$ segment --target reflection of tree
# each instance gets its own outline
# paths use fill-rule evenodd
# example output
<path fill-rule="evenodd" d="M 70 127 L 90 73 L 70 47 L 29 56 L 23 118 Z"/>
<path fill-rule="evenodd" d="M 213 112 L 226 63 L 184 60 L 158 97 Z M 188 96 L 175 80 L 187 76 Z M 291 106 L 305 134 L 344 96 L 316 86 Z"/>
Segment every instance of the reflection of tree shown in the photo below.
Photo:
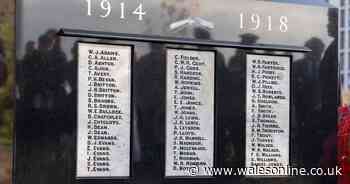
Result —
<path fill-rule="evenodd" d="M 0 37 L 1 41 L 0 46 L 0 102 L 0 144 L 4 143 L 8 145 L 10 144 L 12 139 L 13 115 L 14 102 L 13 101 L 13 93 L 12 93 L 14 81 L 14 29 L 11 17 L 2 17 L 6 21 L 0 25 Z"/>
<path fill-rule="evenodd" d="M 8 6 L 0 7 L 0 26 L 0 184 L 9 184 L 10 182 L 12 170 L 11 169 L 11 148 L 13 127 L 14 117 L 14 100 L 13 96 L 14 74 L 15 63 L 14 60 L 14 25 L 13 21 L 12 16 L 8 16 L 6 12 L 3 15 L 3 10 L 10 13 L 13 9 Z M 13 4 L 6 1 L 3 3 L 9 3 L 8 5 Z"/>

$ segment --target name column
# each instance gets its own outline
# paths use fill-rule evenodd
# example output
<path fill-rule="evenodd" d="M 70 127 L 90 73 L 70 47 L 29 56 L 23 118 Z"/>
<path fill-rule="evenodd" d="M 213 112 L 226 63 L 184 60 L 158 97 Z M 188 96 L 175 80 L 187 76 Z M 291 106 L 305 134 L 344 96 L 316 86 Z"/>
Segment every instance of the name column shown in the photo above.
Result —
<path fill-rule="evenodd" d="M 214 92 L 215 88 L 214 84 L 215 56 L 214 52 L 208 51 L 181 50 L 179 49 L 169 49 L 167 52 L 167 106 L 166 153 L 166 176 L 190 176 L 189 170 L 197 167 L 198 171 L 195 176 L 204 176 L 203 167 L 213 167 L 214 143 Z"/>
<path fill-rule="evenodd" d="M 77 170 L 77 177 L 125 177 L 129 176 L 130 148 L 130 137 L 131 77 L 131 48 L 127 46 L 120 46 L 108 45 L 79 43 L 78 93 L 78 111 Z"/>

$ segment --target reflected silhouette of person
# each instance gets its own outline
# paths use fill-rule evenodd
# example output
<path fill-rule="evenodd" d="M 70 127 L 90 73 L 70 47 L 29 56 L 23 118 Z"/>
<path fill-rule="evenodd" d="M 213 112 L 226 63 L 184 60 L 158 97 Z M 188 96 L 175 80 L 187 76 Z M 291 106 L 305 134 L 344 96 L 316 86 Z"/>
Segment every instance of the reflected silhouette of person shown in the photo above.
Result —
<path fill-rule="evenodd" d="M 216 115 L 217 119 L 215 123 L 217 124 L 218 134 L 217 138 L 216 143 L 218 143 L 217 147 L 219 154 L 217 155 L 219 162 L 218 164 L 221 166 L 224 164 L 224 154 L 225 144 L 224 140 L 225 128 L 229 124 L 231 123 L 229 116 L 231 112 L 231 107 L 230 109 L 232 98 L 231 90 L 234 89 L 230 85 L 232 84 L 230 78 L 229 73 L 225 64 L 225 58 L 223 54 L 216 48 L 212 47 L 200 46 L 199 49 L 212 50 L 216 52 L 215 64 L 216 68 L 215 73 L 215 78 L 216 84 L 215 89 L 216 99 L 215 97 Z M 196 39 L 207 40 L 212 40 L 212 37 L 210 33 L 207 29 L 196 27 L 194 30 L 194 36 Z"/>
<path fill-rule="evenodd" d="M 44 34 L 38 38 L 38 49 L 32 50 L 34 45 L 32 42 L 28 42 L 26 46 L 26 52 L 22 62 L 23 74 L 23 79 L 22 83 L 23 89 L 23 109 L 22 113 L 24 113 L 23 117 L 27 118 L 23 120 L 16 124 L 22 128 L 18 129 L 22 138 L 29 142 L 30 141 L 41 141 L 43 134 L 46 130 L 45 123 L 47 116 L 47 111 L 45 111 L 45 82 L 44 78 L 45 74 L 45 68 L 48 56 L 50 41 L 47 36 Z"/>
<path fill-rule="evenodd" d="M 23 87 L 25 110 L 26 115 L 39 127 L 32 126 L 33 131 L 39 131 L 43 133 L 37 135 L 44 135 L 48 137 L 56 139 L 59 133 L 61 126 L 62 109 L 60 103 L 65 100 L 62 97 L 62 86 L 61 88 L 63 72 L 62 67 L 66 59 L 65 55 L 61 49 L 60 38 L 53 34 L 54 31 L 49 31 L 41 35 L 38 40 L 38 49 L 34 51 L 34 42 L 28 42 L 27 44 L 25 56 L 23 60 L 23 75 L 24 81 Z"/>
<path fill-rule="evenodd" d="M 244 159 L 245 147 L 244 149 L 245 139 L 244 134 L 245 128 L 245 99 L 246 93 L 245 95 L 246 82 L 245 84 L 246 76 L 246 55 L 248 52 L 252 52 L 255 50 L 245 49 L 236 49 L 235 55 L 230 58 L 228 68 L 230 72 L 230 77 L 232 84 L 231 96 L 230 116 L 231 122 L 227 128 L 227 136 L 225 137 L 226 153 L 225 159 L 228 165 L 226 166 L 235 167 L 243 167 L 244 163 Z M 257 35 L 249 33 L 240 35 L 241 43 L 247 45 L 251 45 L 256 44 L 259 38 Z"/>
<path fill-rule="evenodd" d="M 65 105 L 65 101 L 64 80 L 64 67 L 67 62 L 67 58 L 61 47 L 61 38 L 55 34 L 58 32 L 55 30 L 49 30 L 46 34 L 49 39 L 50 43 L 47 59 L 46 65 L 44 71 L 45 82 L 45 104 L 48 112 L 50 112 L 48 118 L 51 123 L 47 126 L 48 132 L 52 132 L 48 136 L 52 138 L 56 141 L 58 141 L 63 129 L 66 129 L 67 121 L 62 121 L 67 115 L 63 113 L 66 108 Z"/>
<path fill-rule="evenodd" d="M 26 53 L 23 62 L 23 67 L 24 71 L 23 73 L 25 80 L 24 88 L 25 104 L 30 108 L 41 109 L 44 105 L 43 99 L 45 92 L 44 88 L 46 88 L 44 79 L 45 73 L 45 68 L 48 58 L 49 49 L 50 45 L 50 41 L 48 37 L 44 34 L 39 37 L 38 42 L 38 49 L 33 51 L 27 49 L 32 53 Z M 30 44 L 28 42 L 28 49 Z"/>
<path fill-rule="evenodd" d="M 320 161 L 321 167 L 326 168 L 331 167 L 335 167 L 337 163 L 337 144 L 336 133 L 338 117 L 337 114 L 337 109 L 340 103 L 339 93 L 340 94 L 338 75 L 338 16 L 338 12 L 336 8 L 328 10 L 328 33 L 330 37 L 335 38 L 326 50 L 323 58 L 320 65 L 320 70 L 319 72 L 321 84 L 321 102 L 322 108 L 321 112 L 322 116 L 321 123 L 320 127 L 316 127 L 320 129 L 320 138 L 322 142 L 322 155 Z M 336 176 L 328 176 L 324 178 L 323 183 L 336 183 Z"/>
<path fill-rule="evenodd" d="M 67 80 L 72 89 L 72 90 L 71 94 L 75 94 L 77 89 L 77 75 L 76 75 L 78 63 L 78 43 L 81 41 L 79 40 L 77 41 L 76 41 L 71 49 L 71 51 L 72 59 L 66 64 L 65 75 L 65 80 Z"/>
<path fill-rule="evenodd" d="M 306 53 L 302 59 L 295 61 L 294 71 L 295 77 L 295 84 L 297 87 L 296 91 L 298 98 L 297 98 L 301 103 L 304 102 L 305 104 L 299 106 L 306 108 L 307 105 L 307 111 L 314 110 L 318 105 L 321 97 L 320 90 L 319 77 L 319 73 L 320 63 L 323 51 L 324 51 L 325 47 L 324 43 L 318 38 L 314 37 L 307 41 L 304 46 L 311 49 L 311 52 Z M 302 111 L 306 113 L 304 108 Z M 306 90 L 307 92 L 303 91 Z"/>
<path fill-rule="evenodd" d="M 228 67 L 230 72 L 231 72 L 231 78 L 235 79 L 234 80 L 233 82 L 238 85 L 239 83 L 239 87 L 243 87 L 244 83 L 243 79 L 244 79 L 246 74 L 245 73 L 246 53 L 254 51 L 251 49 L 237 49 L 235 54 L 234 56 L 230 58 Z M 256 43 L 258 41 L 259 37 L 255 35 L 250 33 L 248 33 L 240 35 L 241 39 L 241 41 L 240 43 L 247 45 L 252 45 Z"/>
<path fill-rule="evenodd" d="M 30 57 L 31 57 L 34 52 L 36 48 L 35 47 L 35 42 L 31 40 L 27 42 L 25 48 L 25 52 L 24 59 Z"/>
<path fill-rule="evenodd" d="M 25 46 L 25 53 L 23 59 L 18 62 L 16 69 L 16 73 L 17 77 L 16 82 L 19 87 L 19 92 L 21 96 L 20 100 L 17 101 L 22 104 L 18 104 L 16 110 L 18 115 L 17 116 L 16 131 L 20 138 L 29 142 L 30 141 L 34 140 L 38 137 L 38 133 L 36 129 L 37 128 L 34 123 L 36 121 L 35 117 L 34 98 L 38 92 L 38 81 L 36 76 L 38 71 L 38 65 L 36 59 L 39 55 L 39 51 L 35 47 L 35 41 L 28 41 Z M 39 38 L 38 41 L 43 43 L 43 38 Z"/>
<path fill-rule="evenodd" d="M 305 43 L 305 47 L 310 48 L 312 51 L 305 54 L 303 58 L 294 62 L 294 68 L 295 94 L 296 116 L 300 130 L 300 140 L 306 141 L 305 144 L 301 144 L 302 159 L 304 165 L 310 167 L 318 161 L 317 157 L 314 156 L 318 153 L 315 153 L 316 149 L 310 146 L 317 141 L 318 136 L 309 137 L 315 130 L 315 128 L 319 121 L 313 117 L 319 113 L 320 100 L 321 96 L 320 92 L 319 75 L 319 68 L 321 59 L 325 46 L 322 41 L 318 38 L 313 37 Z"/>
<path fill-rule="evenodd" d="M 26 86 L 26 79 L 24 75 L 23 64 L 25 67 L 24 63 L 29 62 L 29 61 L 33 56 L 33 52 L 34 54 L 36 50 L 34 41 L 30 40 L 25 45 L 25 53 L 23 59 L 18 61 L 16 64 L 16 84 L 18 88 L 19 97 L 22 102 L 23 99 L 24 89 Z"/>
<path fill-rule="evenodd" d="M 141 169 L 137 169 L 136 174 L 140 178 L 144 178 L 141 180 L 151 180 L 154 184 L 156 178 L 161 178 L 161 167 L 162 147 L 165 143 L 165 75 L 165 50 L 163 44 L 154 43 L 150 43 L 150 52 L 142 57 L 136 62 L 134 75 L 135 77 L 135 97 L 136 101 L 135 105 L 137 117 L 137 127 L 140 146 L 141 148 L 140 161 L 137 167 L 141 167 Z"/>
<path fill-rule="evenodd" d="M 67 169 L 67 162 L 64 162 L 64 157 L 69 157 L 73 158 L 75 156 L 66 154 L 68 152 L 60 143 L 60 138 L 63 136 L 62 129 L 65 125 L 66 121 L 61 103 L 67 100 L 62 97 L 62 86 L 63 66 L 66 61 L 66 57 L 61 47 L 61 43 L 54 30 L 50 30 L 39 36 L 37 44 L 39 48 L 35 49 L 35 43 L 32 41 L 27 42 L 25 50 L 26 52 L 21 63 L 23 72 L 23 76 L 20 77 L 23 79 L 23 100 L 20 111 L 17 111 L 16 120 L 16 139 L 19 143 L 17 160 L 22 167 L 17 169 L 24 173 L 21 177 L 31 180 L 35 171 L 31 168 L 39 166 L 41 170 L 45 170 L 43 177 L 51 178 L 56 181 L 52 181 L 49 183 L 57 183 L 62 181 L 57 179 L 64 174 L 72 172 Z M 36 160 L 36 164 L 28 166 L 28 160 Z"/>
<path fill-rule="evenodd" d="M 228 73 L 227 69 L 225 65 L 225 60 L 224 55 L 215 48 L 211 47 L 207 47 L 201 46 L 200 49 L 205 49 L 212 50 L 216 51 L 216 56 L 215 60 L 216 64 L 216 77 L 219 78 L 215 81 L 217 81 L 218 92 L 219 92 L 218 96 L 225 97 L 224 92 L 224 86 L 228 84 L 226 81 L 228 78 Z M 205 40 L 212 40 L 212 38 L 209 31 L 205 29 L 201 28 L 195 28 L 194 31 L 194 37 L 198 39 Z"/>
<path fill-rule="evenodd" d="M 62 85 L 64 96 L 65 101 L 64 99 L 63 111 L 65 115 L 64 117 L 65 121 L 64 132 L 69 133 L 67 134 L 72 134 L 74 129 L 77 115 L 77 97 L 78 99 L 77 92 L 78 94 L 77 87 L 78 83 L 77 85 L 78 59 L 78 43 L 81 40 L 77 40 L 79 41 L 74 42 L 72 49 L 71 47 L 71 51 L 72 59 L 68 62 L 64 63 L 64 74 L 63 81 L 64 81 Z"/>
<path fill-rule="evenodd" d="M 336 18 L 337 16 L 335 10 L 331 9 L 328 16 L 329 18 L 328 29 L 328 33 L 330 37 L 334 38 L 334 39 L 327 49 L 322 60 L 320 65 L 320 69 L 319 73 L 321 82 L 322 102 L 322 110 L 326 113 L 328 118 L 331 122 L 326 123 L 332 125 L 332 120 L 336 113 L 337 108 L 339 103 L 338 93 L 337 88 L 338 90 L 338 79 L 337 75 L 338 61 L 338 57 L 337 53 L 338 47 L 338 41 L 337 22 Z"/>
<path fill-rule="evenodd" d="M 47 103 L 49 109 L 55 110 L 55 108 L 60 108 L 60 104 L 61 105 L 64 92 L 63 85 L 64 80 L 63 76 L 64 72 L 64 66 L 67 62 L 67 59 L 65 54 L 62 50 L 61 45 L 61 38 L 55 34 L 58 32 L 54 30 L 49 30 L 46 34 L 50 40 L 50 41 L 52 45 L 48 54 L 48 60 L 47 65 L 45 70 L 46 78 L 46 86 Z"/>
<path fill-rule="evenodd" d="M 29 40 L 31 41 L 28 41 L 25 45 L 25 53 L 23 58 L 20 62 L 20 65 L 23 65 L 23 62 L 29 62 L 30 59 L 32 59 L 33 55 L 36 51 L 36 46 L 35 41 Z M 23 76 L 21 76 L 22 78 L 20 79 L 23 79 Z M 20 80 L 17 82 L 21 82 Z"/>

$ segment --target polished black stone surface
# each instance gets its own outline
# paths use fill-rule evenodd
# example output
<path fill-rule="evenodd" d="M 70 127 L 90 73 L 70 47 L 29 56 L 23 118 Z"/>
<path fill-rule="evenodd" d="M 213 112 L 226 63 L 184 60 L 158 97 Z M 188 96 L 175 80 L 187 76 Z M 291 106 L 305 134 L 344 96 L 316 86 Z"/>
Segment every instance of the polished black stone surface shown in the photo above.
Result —
<path fill-rule="evenodd" d="M 100 18 L 106 13 L 100 8 L 99 1 L 93 1 L 91 16 L 87 16 L 87 1 L 56 0 L 17 0 L 17 85 L 20 93 L 16 103 L 14 182 L 18 184 L 35 183 L 39 184 L 86 183 L 110 183 L 127 182 L 140 184 L 175 183 L 278 183 L 293 184 L 320 183 L 336 184 L 336 177 L 296 176 L 284 178 L 248 178 L 240 176 L 231 176 L 197 180 L 166 180 L 163 176 L 164 171 L 165 89 L 165 47 L 210 49 L 217 51 L 216 66 L 216 91 L 217 153 L 216 158 L 218 166 L 227 167 L 244 167 L 245 142 L 245 53 L 251 52 L 293 56 L 292 72 L 291 137 L 290 154 L 292 167 L 334 167 L 336 163 L 336 138 L 338 97 L 337 10 L 325 6 L 321 7 L 247 0 L 201 0 L 193 4 L 185 0 L 157 0 L 125 1 L 126 8 L 125 19 L 120 18 L 120 1 L 111 1 L 112 9 L 110 16 L 106 18 Z M 133 90 L 134 132 L 138 139 L 133 139 L 133 148 L 132 176 L 130 181 L 106 180 L 91 180 L 77 181 L 75 176 L 77 117 L 77 54 L 76 42 L 80 40 L 99 43 L 130 44 L 135 46 L 133 74 Z M 57 32 L 62 28 L 101 32 L 106 34 L 113 33 L 133 34 L 205 41 L 222 41 L 254 46 L 252 48 L 220 47 L 201 45 L 154 43 L 80 37 L 58 36 Z M 199 17 L 214 23 L 214 29 L 205 28 L 195 24 L 173 30 L 169 27 L 171 23 L 190 17 Z M 280 45 L 284 47 L 310 48 L 312 52 L 303 52 L 259 49 L 259 45 Z M 146 14 L 141 22 L 138 16 L 132 14 L 141 1 Z M 257 30 L 253 30 L 257 25 L 251 21 L 252 14 L 258 14 L 261 20 L 260 26 Z M 287 19 L 288 30 L 281 28 L 280 19 L 284 15 Z M 62 86 L 67 81 L 72 87 L 72 92 L 67 93 Z M 240 26 L 240 13 L 246 17 L 241 30 Z M 269 15 L 272 20 L 271 31 L 268 25 Z"/>

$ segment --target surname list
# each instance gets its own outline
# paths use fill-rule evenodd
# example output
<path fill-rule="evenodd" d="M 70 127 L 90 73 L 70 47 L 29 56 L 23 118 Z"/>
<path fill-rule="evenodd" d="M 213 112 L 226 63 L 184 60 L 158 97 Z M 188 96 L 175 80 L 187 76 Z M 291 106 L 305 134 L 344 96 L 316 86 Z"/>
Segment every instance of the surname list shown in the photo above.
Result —
<path fill-rule="evenodd" d="M 200 176 L 205 174 L 201 167 L 213 167 L 214 153 L 214 93 L 215 53 L 211 51 L 181 50 L 180 49 L 167 49 L 167 90 L 166 139 L 166 177 L 179 176 L 191 176 L 189 170 L 195 166 L 199 169 L 195 176 Z"/>
<path fill-rule="evenodd" d="M 131 79 L 131 48 L 127 46 L 81 43 L 79 45 L 78 92 L 78 114 L 77 167 L 77 177 L 129 177 L 130 151 L 130 133 Z"/>
<path fill-rule="evenodd" d="M 286 56 L 279 56 L 261 55 L 247 54 L 247 61 L 246 110 L 246 167 L 281 167 L 289 165 L 289 135 L 290 113 L 290 57 Z M 253 175 L 266 175 L 262 173 L 256 173 Z"/>

